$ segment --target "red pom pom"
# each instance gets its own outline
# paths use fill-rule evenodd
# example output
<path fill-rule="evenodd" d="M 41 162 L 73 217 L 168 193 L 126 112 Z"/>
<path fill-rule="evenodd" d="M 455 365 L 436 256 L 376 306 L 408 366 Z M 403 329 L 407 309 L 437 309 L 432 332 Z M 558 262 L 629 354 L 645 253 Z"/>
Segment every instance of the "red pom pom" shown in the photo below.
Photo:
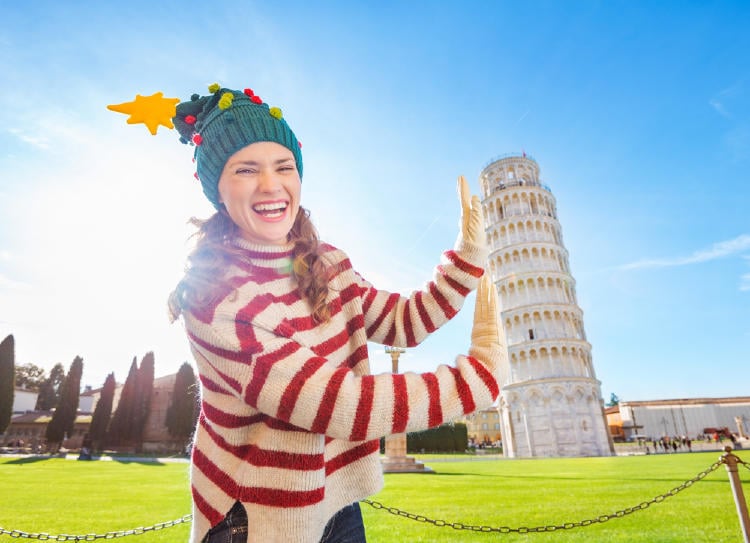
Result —
<path fill-rule="evenodd" d="M 194 176 L 196 180 L 200 180 L 199 177 L 198 173 L 196 172 L 195 171 Z"/>
<path fill-rule="evenodd" d="M 199 134 L 195 134 L 192 139 L 193 143 L 197 145 L 201 145 L 202 141 L 202 136 Z"/>
<path fill-rule="evenodd" d="M 252 89 L 248 88 L 247 88 L 243 90 L 244 94 L 250 97 L 254 96 L 254 93 Z"/>
<path fill-rule="evenodd" d="M 184 120 L 187 124 L 191 125 L 195 124 L 196 120 L 197 120 L 195 116 L 191 115 L 187 115 Z"/>
<path fill-rule="evenodd" d="M 302 146 L 302 144 L 299 140 L 298 142 L 298 146 L 301 150 Z"/>
<path fill-rule="evenodd" d="M 250 97 L 251 101 L 257 104 L 262 104 L 262 100 L 259 96 L 255 95 L 254 95 Z"/>

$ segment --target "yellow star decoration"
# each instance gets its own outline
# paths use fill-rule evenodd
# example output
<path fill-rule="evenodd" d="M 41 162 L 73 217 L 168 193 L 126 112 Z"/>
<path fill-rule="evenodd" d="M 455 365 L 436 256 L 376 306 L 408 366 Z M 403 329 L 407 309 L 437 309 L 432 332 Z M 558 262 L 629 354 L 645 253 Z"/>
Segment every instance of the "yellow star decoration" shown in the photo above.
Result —
<path fill-rule="evenodd" d="M 128 124 L 144 123 L 148 128 L 152 135 L 156 135 L 159 124 L 173 130 L 174 126 L 171 119 L 175 116 L 176 110 L 176 105 L 181 100 L 178 98 L 164 98 L 162 92 L 157 92 L 149 96 L 144 96 L 137 94 L 134 101 L 107 106 L 108 109 L 117 112 L 130 115 L 127 121 Z"/>

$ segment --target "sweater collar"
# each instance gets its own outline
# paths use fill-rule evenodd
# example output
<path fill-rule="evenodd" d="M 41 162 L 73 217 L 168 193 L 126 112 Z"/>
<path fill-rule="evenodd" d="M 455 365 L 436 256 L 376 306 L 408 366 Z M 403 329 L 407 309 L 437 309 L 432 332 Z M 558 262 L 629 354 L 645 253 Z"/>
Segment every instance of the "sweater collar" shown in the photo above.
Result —
<path fill-rule="evenodd" d="M 243 261 L 250 264 L 255 272 L 263 271 L 272 272 L 281 275 L 290 275 L 292 270 L 293 250 L 294 245 L 290 243 L 282 245 L 266 245 L 254 243 L 238 237 L 233 240 L 232 244 L 239 248 L 243 251 L 245 257 Z"/>

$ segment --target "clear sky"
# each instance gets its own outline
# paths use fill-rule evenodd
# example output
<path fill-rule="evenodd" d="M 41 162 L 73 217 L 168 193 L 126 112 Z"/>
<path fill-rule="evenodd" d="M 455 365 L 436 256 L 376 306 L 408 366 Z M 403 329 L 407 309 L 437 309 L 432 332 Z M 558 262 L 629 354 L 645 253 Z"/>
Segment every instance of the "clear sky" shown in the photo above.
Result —
<path fill-rule="evenodd" d="M 286 2 L 195 2 L 189 1 L 67 2 L 41 1 L 5 5 L 0 27 L 0 337 L 15 334 L 17 363 L 69 366 L 76 354 L 84 357 L 84 383 L 98 388 L 111 370 L 122 383 L 132 359 L 154 350 L 157 376 L 172 373 L 190 356 L 181 326 L 167 324 L 166 297 L 181 275 L 191 230 L 185 223 L 190 216 L 207 217 L 212 210 L 192 176 L 191 149 L 178 143 L 176 132 L 160 128 L 157 137 L 105 107 L 159 91 L 182 100 L 216 82 L 235 88 L 252 87 L 268 104 L 279 106 L 304 146 L 303 199 L 324 239 L 346 250 L 357 270 L 380 288 L 406 292 L 426 282 L 442 251 L 454 244 L 459 213 L 454 180 L 463 173 L 477 193 L 479 172 L 498 154 L 527 152 L 539 162 L 543 182 L 552 189 L 604 400 L 614 392 L 623 400 L 750 395 L 750 187 L 750 5 L 746 2 L 498 2 Z M 468 350 L 473 296 L 456 320 L 400 359 L 402 370 L 427 370 Z M 380 346 L 370 346 L 374 372 L 390 370 L 389 358 Z"/>

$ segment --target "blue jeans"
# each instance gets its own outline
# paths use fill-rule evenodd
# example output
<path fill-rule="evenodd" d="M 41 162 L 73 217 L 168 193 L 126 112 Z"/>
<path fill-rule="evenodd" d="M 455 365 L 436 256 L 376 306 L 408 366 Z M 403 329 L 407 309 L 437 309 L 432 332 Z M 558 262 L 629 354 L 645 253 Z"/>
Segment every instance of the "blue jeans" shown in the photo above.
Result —
<path fill-rule="evenodd" d="M 336 513 L 329 521 L 326 526 L 320 543 L 366 543 L 365 531 L 359 503 L 355 503 L 345 507 Z M 203 543 L 246 543 L 248 526 L 246 513 L 243 507 L 238 501 L 226 516 L 222 522 L 212 528 L 203 540 Z"/>

